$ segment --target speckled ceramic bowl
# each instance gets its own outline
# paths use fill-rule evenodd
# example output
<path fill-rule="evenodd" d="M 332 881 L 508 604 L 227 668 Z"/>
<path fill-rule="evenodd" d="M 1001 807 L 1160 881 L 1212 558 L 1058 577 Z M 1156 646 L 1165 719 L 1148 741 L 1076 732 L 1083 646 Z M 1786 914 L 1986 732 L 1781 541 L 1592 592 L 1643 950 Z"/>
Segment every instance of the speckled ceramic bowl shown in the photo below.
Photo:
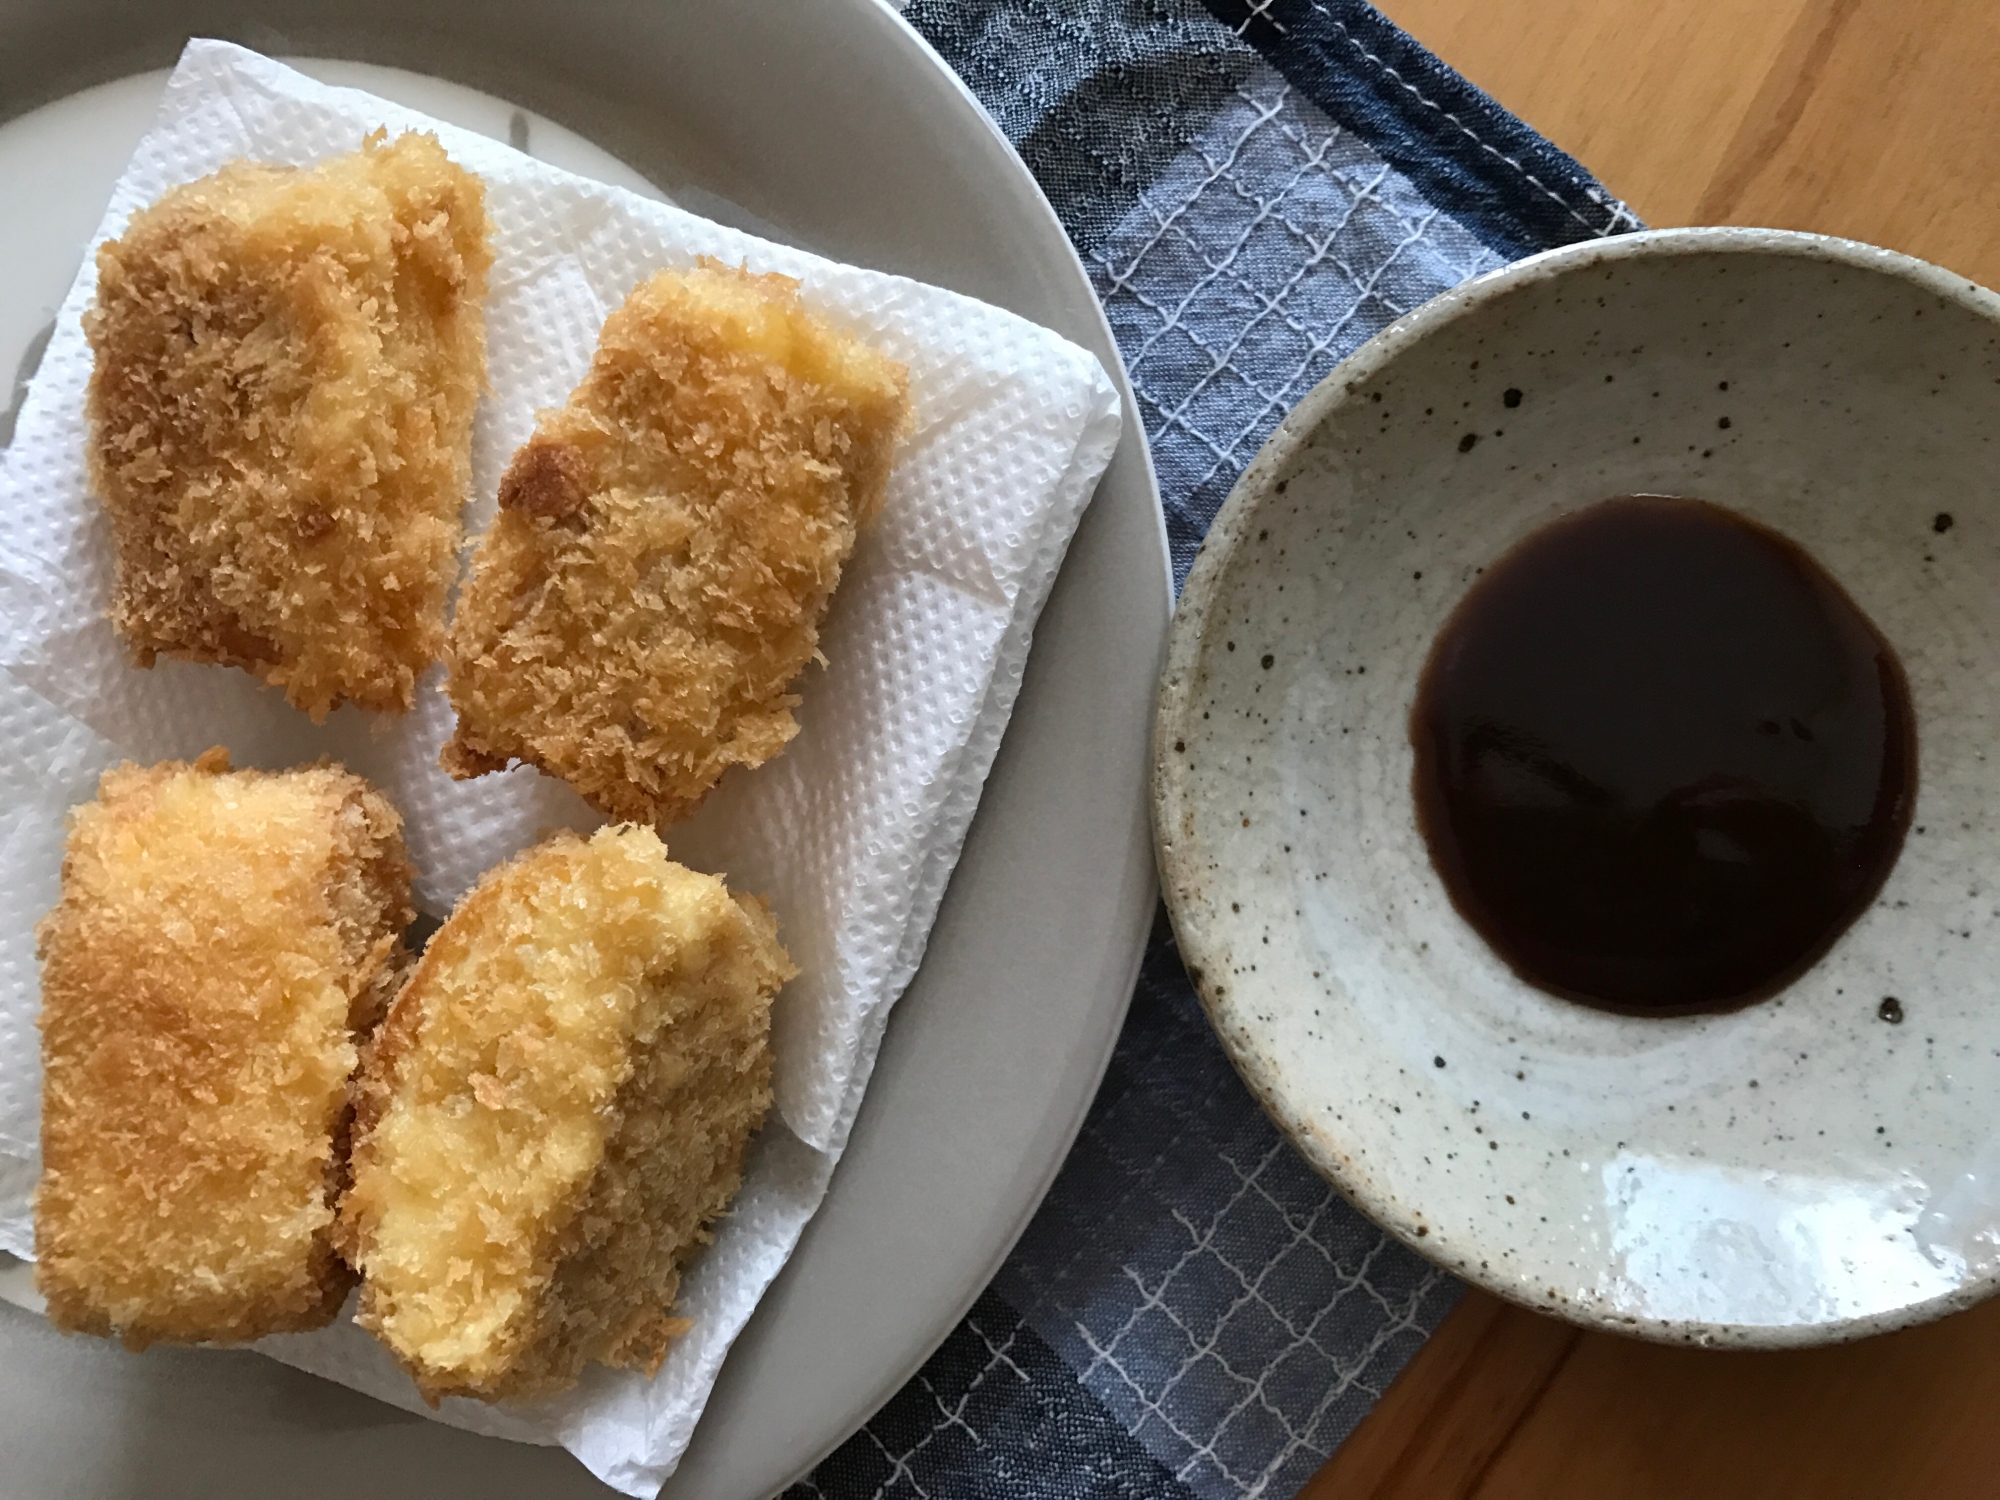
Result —
<path fill-rule="evenodd" d="M 2000 1279 L 2000 620 L 2000 298 L 1942 270 L 1878 249 L 1804 234 L 1711 228 L 1638 234 L 1536 256 L 1436 299 L 1370 342 L 1299 405 L 1247 472 L 1217 519 L 1180 602 L 1156 719 L 1155 824 L 1163 880 L 1182 949 L 1215 1025 L 1245 1078 L 1300 1149 L 1362 1208 L 1433 1260 L 1501 1294 L 1581 1322 L 1671 1341 L 1778 1347 L 1850 1338 L 1937 1316 L 1986 1296 Z M 1430 643 L 1476 572 L 1537 526 L 1594 500 L 1635 491 L 1696 496 L 1736 508 L 1799 541 L 1836 576 L 1901 654 L 1918 712 L 1920 790 L 1910 838 L 1880 897 L 1819 964 L 1779 996 L 1730 1015 L 1627 1019 L 1553 998 L 1523 984 L 1455 913 L 1413 819 L 1407 715 Z"/>

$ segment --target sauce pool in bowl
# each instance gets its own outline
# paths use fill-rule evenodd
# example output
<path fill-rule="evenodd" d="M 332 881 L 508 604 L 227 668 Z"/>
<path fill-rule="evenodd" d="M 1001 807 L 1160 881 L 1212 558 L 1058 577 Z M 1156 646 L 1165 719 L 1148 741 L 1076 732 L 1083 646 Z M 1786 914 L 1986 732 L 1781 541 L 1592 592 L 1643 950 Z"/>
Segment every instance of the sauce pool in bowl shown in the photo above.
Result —
<path fill-rule="evenodd" d="M 1434 863 L 1457 910 L 1524 981 L 1571 1000 L 1629 1014 L 1666 1015 L 1731 1009 L 1775 994 L 1817 961 L 1876 896 L 1901 850 L 1915 798 L 1917 755 L 1909 689 L 1893 649 L 1835 580 L 1796 543 L 1732 511 L 1699 500 L 1635 495 L 1592 504 L 1532 533 L 1482 573 L 1440 632 L 1423 673 L 1410 723 L 1416 814 Z"/>

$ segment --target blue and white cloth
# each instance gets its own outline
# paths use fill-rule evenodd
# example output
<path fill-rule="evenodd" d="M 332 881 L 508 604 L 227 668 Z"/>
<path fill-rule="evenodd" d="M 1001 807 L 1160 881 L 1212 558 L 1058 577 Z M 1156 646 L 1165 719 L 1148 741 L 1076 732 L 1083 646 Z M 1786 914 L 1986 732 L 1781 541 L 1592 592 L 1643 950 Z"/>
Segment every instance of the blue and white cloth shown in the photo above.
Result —
<path fill-rule="evenodd" d="M 1234 481 L 1284 414 L 1347 354 L 1400 315 L 1466 278 L 1542 248 L 1639 227 L 1632 214 L 1576 164 L 1358 0 L 914 0 L 905 14 L 981 98 L 1040 181 L 1082 254 L 1123 352 L 1157 464 L 1177 583 Z M 1204 1020 L 1163 919 L 1156 929 L 1125 1030 L 1077 1145 L 1031 1227 L 992 1285 L 922 1371 L 788 1500 L 1288 1500 L 1358 1422 L 1456 1299 L 1459 1286 L 1368 1223 L 1295 1155 L 1240 1083 Z"/>

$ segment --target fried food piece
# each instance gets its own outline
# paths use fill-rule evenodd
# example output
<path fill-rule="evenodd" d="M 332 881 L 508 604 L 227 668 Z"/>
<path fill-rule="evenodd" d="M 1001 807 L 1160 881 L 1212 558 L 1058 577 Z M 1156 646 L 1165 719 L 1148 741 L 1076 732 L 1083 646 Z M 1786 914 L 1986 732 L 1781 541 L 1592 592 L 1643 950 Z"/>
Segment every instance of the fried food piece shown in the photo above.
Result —
<path fill-rule="evenodd" d="M 549 1393 L 572 1385 L 587 1361 L 654 1371 L 687 1323 L 670 1315 L 684 1264 L 738 1189 L 745 1146 L 770 1105 L 769 1003 L 793 971 L 763 903 L 728 893 L 722 881 L 672 863 L 652 830 L 624 825 L 583 840 L 565 833 L 488 874 L 433 937 L 363 1066 L 351 1189 L 341 1206 L 347 1256 L 364 1274 L 359 1321 L 388 1345 L 432 1403 L 449 1394 L 493 1400 Z"/>
<path fill-rule="evenodd" d="M 607 815 L 662 825 L 689 814 L 729 766 L 762 764 L 796 734 L 794 682 L 817 652 L 818 626 L 861 527 L 878 512 L 907 411 L 906 369 L 807 311 L 789 277 L 751 275 L 707 260 L 695 271 L 657 273 L 606 321 L 591 370 L 562 410 L 546 412 L 500 483 L 498 518 L 482 539 L 453 621 L 447 655 L 458 727 L 441 760 L 460 779 L 523 761 L 563 779 Z"/>
<path fill-rule="evenodd" d="M 303 170 L 242 161 L 170 192 L 98 252 L 98 301 L 84 323 L 96 358 L 88 395 L 90 476 L 113 521 L 117 574 L 110 618 L 143 667 L 166 655 L 242 667 L 275 685 L 317 721 L 342 701 L 398 712 L 411 706 L 415 679 L 439 653 L 469 484 L 471 418 L 485 379 L 483 305 L 491 256 L 481 182 L 449 160 L 433 136 L 408 134 L 388 144 L 379 130 L 356 151 Z"/>
<path fill-rule="evenodd" d="M 331 1244 L 359 1039 L 374 1025 L 401 970 L 410 876 L 395 809 L 364 781 L 330 764 L 275 774 L 229 771 L 227 753 L 213 749 L 193 764 L 123 765 L 103 775 L 98 799 L 73 812 L 58 904 L 38 929 L 42 962 L 43 1170 L 36 1196 L 36 1280 L 57 1328 L 117 1336 L 136 1349 L 156 1340 L 234 1342 L 328 1323 L 353 1279 Z"/>

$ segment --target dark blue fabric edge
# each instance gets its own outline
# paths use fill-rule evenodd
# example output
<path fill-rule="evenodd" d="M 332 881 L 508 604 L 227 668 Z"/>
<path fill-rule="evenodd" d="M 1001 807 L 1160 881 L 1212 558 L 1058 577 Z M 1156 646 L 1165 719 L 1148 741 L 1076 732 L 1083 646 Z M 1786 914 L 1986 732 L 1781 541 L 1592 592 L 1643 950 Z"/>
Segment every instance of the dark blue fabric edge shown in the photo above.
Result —
<path fill-rule="evenodd" d="M 1426 195 L 1506 259 L 1516 259 L 1548 248 L 1641 227 L 1635 217 L 1572 157 L 1553 145 L 1403 32 L 1364 0 L 1202 0 L 1208 11 L 1263 55 L 1278 72 L 1341 125 L 1355 132 Z"/>

